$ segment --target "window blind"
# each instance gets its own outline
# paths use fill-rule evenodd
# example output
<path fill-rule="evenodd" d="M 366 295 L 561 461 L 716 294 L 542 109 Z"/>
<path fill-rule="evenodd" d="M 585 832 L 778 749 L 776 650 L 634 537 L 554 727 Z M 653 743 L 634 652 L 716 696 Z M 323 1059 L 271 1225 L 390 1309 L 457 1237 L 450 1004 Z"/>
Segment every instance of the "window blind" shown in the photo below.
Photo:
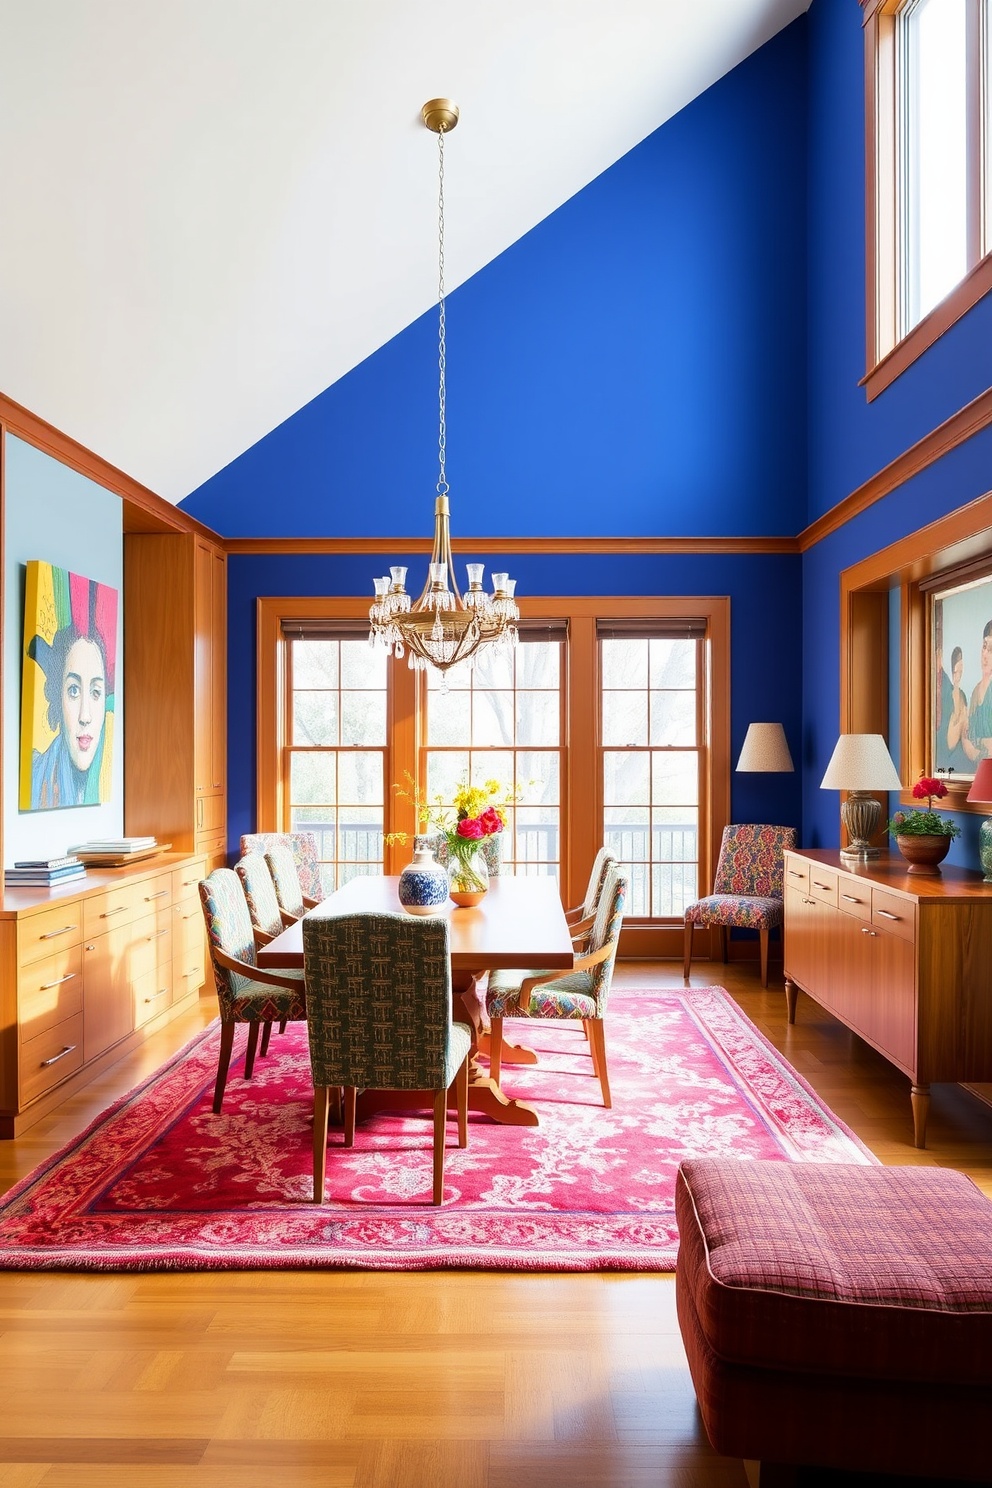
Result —
<path fill-rule="evenodd" d="M 702 618 L 682 617 L 660 618 L 633 617 L 619 620 L 597 619 L 597 640 L 643 639 L 678 639 L 701 640 L 706 638 L 706 621 Z"/>

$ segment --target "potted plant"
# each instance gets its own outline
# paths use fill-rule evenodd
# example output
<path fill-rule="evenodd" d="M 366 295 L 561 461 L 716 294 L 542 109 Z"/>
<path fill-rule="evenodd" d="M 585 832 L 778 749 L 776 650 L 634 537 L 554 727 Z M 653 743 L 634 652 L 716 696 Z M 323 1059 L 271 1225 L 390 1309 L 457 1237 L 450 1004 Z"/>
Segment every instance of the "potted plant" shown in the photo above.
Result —
<path fill-rule="evenodd" d="M 484 840 L 503 831 L 506 819 L 504 807 L 516 798 L 515 792 L 506 790 L 498 781 L 492 780 L 481 786 L 460 785 L 454 793 L 455 821 L 451 820 L 439 797 L 432 805 L 422 797 L 415 781 L 407 774 L 407 787 L 393 786 L 394 791 L 413 803 L 421 829 L 429 827 L 443 836 L 447 850 L 447 896 L 459 907 L 473 907 L 481 901 L 489 887 L 489 873 L 481 848 Z M 417 838 L 415 844 L 417 851 L 414 864 L 403 870 L 399 889 L 400 901 L 414 912 L 431 912 L 427 909 L 414 909 L 414 896 L 420 897 L 420 879 L 431 867 L 438 869 L 426 838 Z M 384 840 L 405 843 L 406 833 L 394 833 Z M 428 895 L 432 908 L 437 906 L 436 889 Z"/>
<path fill-rule="evenodd" d="M 940 873 L 939 865 L 949 850 L 951 841 L 960 834 L 960 827 L 955 823 L 942 817 L 933 810 L 932 802 L 948 795 L 946 783 L 938 779 L 924 776 L 913 786 L 912 795 L 916 800 L 926 800 L 926 810 L 916 809 L 908 813 L 897 811 L 888 823 L 888 830 L 895 838 L 898 849 L 909 864 L 908 873 L 920 875 L 935 875 Z"/>

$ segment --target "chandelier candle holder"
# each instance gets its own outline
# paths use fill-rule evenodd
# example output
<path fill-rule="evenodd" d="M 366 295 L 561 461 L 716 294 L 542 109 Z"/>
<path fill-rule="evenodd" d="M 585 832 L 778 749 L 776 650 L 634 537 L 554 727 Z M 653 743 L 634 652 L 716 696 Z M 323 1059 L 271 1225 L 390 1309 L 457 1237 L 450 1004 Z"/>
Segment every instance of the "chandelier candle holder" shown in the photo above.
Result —
<path fill-rule="evenodd" d="M 439 428 L 439 467 L 434 514 L 434 538 L 427 580 L 416 602 L 406 590 L 407 567 L 391 567 L 389 576 L 374 579 L 374 600 L 370 610 L 370 643 L 400 660 L 406 654 L 410 668 L 421 671 L 431 666 L 442 674 L 442 691 L 447 691 L 446 671 L 463 663 L 471 668 L 480 655 L 511 649 L 516 643 L 519 612 L 515 599 L 515 582 L 505 573 L 493 573 L 493 593 L 489 595 L 483 587 L 484 564 L 467 564 L 468 588 L 463 596 L 456 581 L 450 538 L 450 512 L 446 474 L 446 340 L 444 270 L 444 137 L 458 123 L 459 109 L 450 99 L 434 99 L 425 104 L 420 114 L 426 127 L 437 135 L 439 152 L 438 180 Z"/>

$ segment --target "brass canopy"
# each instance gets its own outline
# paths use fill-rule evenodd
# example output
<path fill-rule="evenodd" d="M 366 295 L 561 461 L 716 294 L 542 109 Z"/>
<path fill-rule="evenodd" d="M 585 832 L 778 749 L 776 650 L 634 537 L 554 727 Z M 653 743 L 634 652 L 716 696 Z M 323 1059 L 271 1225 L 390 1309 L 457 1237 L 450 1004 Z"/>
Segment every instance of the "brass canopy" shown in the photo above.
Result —
<path fill-rule="evenodd" d="M 423 122 L 428 129 L 436 133 L 442 133 L 449 132 L 455 128 L 459 118 L 459 107 L 453 100 L 444 98 L 437 98 L 429 101 L 422 106 L 421 115 Z"/>

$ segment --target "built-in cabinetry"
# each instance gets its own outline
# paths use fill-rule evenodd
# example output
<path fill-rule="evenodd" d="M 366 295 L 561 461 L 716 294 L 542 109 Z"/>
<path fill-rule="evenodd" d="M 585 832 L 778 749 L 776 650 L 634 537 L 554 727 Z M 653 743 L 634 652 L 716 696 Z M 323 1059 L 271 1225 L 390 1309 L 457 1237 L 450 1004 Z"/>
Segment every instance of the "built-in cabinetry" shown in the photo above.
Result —
<path fill-rule="evenodd" d="M 992 1081 L 992 890 L 977 872 L 945 867 L 938 877 L 911 876 L 901 857 L 883 857 L 866 864 L 850 865 L 835 851 L 787 852 L 785 859 L 785 973 L 789 1020 L 794 1023 L 799 987 L 878 1050 L 910 1078 L 916 1146 L 924 1147 L 930 1084 L 936 1081 Z"/>
<path fill-rule="evenodd" d="M 226 859 L 226 554 L 197 534 L 134 533 L 124 538 L 125 580 L 124 623 L 127 659 L 125 790 L 126 829 L 130 835 L 152 833 L 175 848 L 205 854 L 208 871 Z"/>
<path fill-rule="evenodd" d="M 90 870 L 85 880 L 53 891 L 22 889 L 4 891 L 0 926 L 0 1137 L 11 1137 L 40 1116 L 155 1027 L 194 1002 L 206 978 L 204 926 L 197 885 L 205 870 L 205 858 L 171 853 L 131 869 Z"/>

